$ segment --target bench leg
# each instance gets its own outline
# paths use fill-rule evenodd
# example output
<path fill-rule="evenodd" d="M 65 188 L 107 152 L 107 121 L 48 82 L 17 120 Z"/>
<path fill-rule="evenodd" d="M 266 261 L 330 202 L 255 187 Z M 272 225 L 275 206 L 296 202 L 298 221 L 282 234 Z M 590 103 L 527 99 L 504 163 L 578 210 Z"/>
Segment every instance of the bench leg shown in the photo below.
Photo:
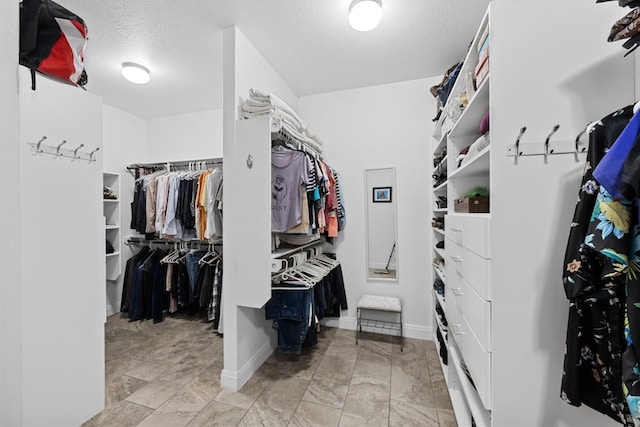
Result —
<path fill-rule="evenodd" d="M 403 327 L 402 312 L 400 312 L 400 331 L 401 349 L 401 353 L 403 350 L 404 342 L 403 331 Z"/>
<path fill-rule="evenodd" d="M 361 312 L 359 307 L 357 310 L 357 315 L 356 334 L 356 345 L 358 345 L 358 341 L 359 333 L 361 330 Z"/>

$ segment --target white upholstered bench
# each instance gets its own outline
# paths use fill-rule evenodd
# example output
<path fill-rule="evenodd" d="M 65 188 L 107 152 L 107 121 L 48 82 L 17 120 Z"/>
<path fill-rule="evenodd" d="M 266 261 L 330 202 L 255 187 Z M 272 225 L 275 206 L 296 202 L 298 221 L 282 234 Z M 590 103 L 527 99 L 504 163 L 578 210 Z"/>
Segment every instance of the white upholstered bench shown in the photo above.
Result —
<path fill-rule="evenodd" d="M 356 346 L 358 342 L 359 335 L 362 331 L 362 326 L 390 330 L 399 331 L 402 352 L 404 342 L 402 332 L 402 304 L 399 298 L 390 296 L 362 295 L 359 299 L 357 305 Z M 380 320 L 362 317 L 362 310 L 380 311 L 394 313 L 398 313 L 399 317 L 399 322 L 384 320 Z"/>

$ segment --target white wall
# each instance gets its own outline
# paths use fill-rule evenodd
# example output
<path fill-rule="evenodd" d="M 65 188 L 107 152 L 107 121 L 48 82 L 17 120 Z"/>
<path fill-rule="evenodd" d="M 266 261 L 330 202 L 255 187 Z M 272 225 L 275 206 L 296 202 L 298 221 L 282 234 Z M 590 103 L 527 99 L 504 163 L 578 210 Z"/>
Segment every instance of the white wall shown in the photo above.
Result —
<path fill-rule="evenodd" d="M 22 424 L 22 384 L 21 380 L 22 364 L 22 324 L 20 320 L 22 315 L 21 272 L 20 209 L 20 175 L 19 106 L 17 86 L 18 25 L 18 2 L 0 2 L 0 90 L 0 138 L 3 142 L 0 160 L 0 211 L 5 224 L 12 224 L 3 230 L 3 243 L 0 248 L 0 426 L 16 426 Z"/>
<path fill-rule="evenodd" d="M 363 294 L 395 295 L 402 299 L 406 336 L 431 339 L 431 294 L 430 243 L 431 153 L 431 139 L 435 102 L 428 89 L 439 82 L 438 77 L 301 97 L 299 101 L 299 112 L 324 142 L 324 150 L 326 161 L 340 172 L 347 217 L 347 225 L 335 248 L 342 266 L 350 309 L 338 324 L 344 328 L 355 328 L 356 301 Z M 396 166 L 396 198 L 398 205 L 398 242 L 396 255 L 400 274 L 398 283 L 367 281 L 366 274 L 365 200 L 364 169 Z M 333 326 L 339 322 L 329 321 Z"/>
<path fill-rule="evenodd" d="M 264 318 L 264 310 L 257 308 L 241 307 L 243 283 L 239 283 L 244 267 L 239 262 L 243 257 L 244 246 L 247 242 L 242 241 L 244 223 L 249 219 L 236 216 L 224 215 L 225 257 L 232 261 L 225 264 L 224 277 L 225 289 L 223 296 L 225 355 L 221 381 L 224 388 L 239 389 L 261 365 L 272 352 L 276 345 L 275 334 L 270 325 Z M 241 157 L 246 156 L 245 147 L 238 147 L 235 128 L 240 98 L 248 98 L 248 90 L 253 87 L 276 94 L 290 104 L 293 108 L 297 107 L 297 95 L 242 33 L 235 26 L 224 30 L 223 41 L 224 110 L 223 114 L 224 136 L 225 187 L 224 200 L 225 209 L 231 212 L 241 212 L 242 204 L 238 196 L 242 183 L 240 179 Z M 261 248 L 265 238 L 268 244 L 270 233 L 267 226 L 266 233 L 256 237 L 256 245 Z M 256 158 L 254 161 L 266 166 L 271 162 L 269 158 Z M 268 272 L 264 278 L 264 286 L 269 286 Z M 266 221 L 268 216 L 261 218 Z"/>
<path fill-rule="evenodd" d="M 148 137 L 149 132 L 147 120 L 124 111 L 105 105 L 103 111 L 103 141 L 104 145 L 103 158 L 103 170 L 107 172 L 120 173 L 120 196 L 121 219 L 120 238 L 124 240 L 129 236 L 137 234 L 134 230 L 130 230 L 131 212 L 130 205 L 133 199 L 134 177 L 124 169 L 129 164 L 141 162 L 147 159 L 149 150 Z M 120 242 L 121 253 L 122 273 L 116 281 L 106 281 L 106 292 L 107 316 L 119 312 L 122 293 L 122 287 L 126 262 L 139 248 L 126 246 Z"/>
<path fill-rule="evenodd" d="M 223 152 L 222 141 L 222 109 L 214 109 L 200 112 L 150 119 L 148 123 L 149 134 L 148 135 L 149 147 L 145 162 L 165 161 L 192 160 L 222 157 Z"/>
<path fill-rule="evenodd" d="M 102 147 L 102 99 L 77 88 L 38 77 L 36 91 L 31 90 L 31 79 L 27 69 L 20 68 L 20 147 L 19 168 L 20 218 L 19 224 L 22 252 L 20 261 L 21 281 L 11 284 L 22 291 L 22 313 L 12 321 L 21 325 L 22 345 L 22 423 L 26 426 L 60 426 L 79 425 L 104 408 L 104 279 L 104 223 L 102 213 L 102 189 L 101 151 L 95 163 L 65 158 L 54 158 L 50 155 L 34 155 L 29 143 L 37 142 L 43 135 L 47 135 L 46 145 L 54 146 L 66 139 L 68 149 L 84 144 L 87 151 Z"/>

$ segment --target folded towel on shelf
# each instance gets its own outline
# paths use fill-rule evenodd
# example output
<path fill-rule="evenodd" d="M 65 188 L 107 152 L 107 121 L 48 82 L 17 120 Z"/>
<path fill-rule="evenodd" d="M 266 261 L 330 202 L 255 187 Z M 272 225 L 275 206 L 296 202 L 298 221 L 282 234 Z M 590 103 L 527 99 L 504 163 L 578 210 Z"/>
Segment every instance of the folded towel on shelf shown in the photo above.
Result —
<path fill-rule="evenodd" d="M 282 131 L 297 140 L 302 142 L 312 149 L 320 153 L 322 152 L 322 143 L 315 134 L 291 107 L 284 101 L 276 96 L 252 87 L 249 91 L 250 99 L 242 100 L 240 111 L 241 117 L 251 119 L 251 118 L 272 117 L 280 121 Z"/>
<path fill-rule="evenodd" d="M 293 108 L 290 107 L 286 102 L 275 95 L 269 93 L 252 87 L 249 91 L 250 98 L 254 100 L 259 101 L 266 102 L 279 109 L 284 111 L 288 114 L 295 118 L 301 125 L 301 129 L 304 129 L 306 126 L 306 122 L 300 118 Z"/>
<path fill-rule="evenodd" d="M 256 101 L 249 99 L 244 102 L 241 107 L 242 111 L 249 113 L 253 113 L 261 115 L 261 116 L 277 114 L 280 118 L 287 121 L 291 126 L 295 128 L 301 133 L 305 133 L 303 124 L 294 116 L 289 113 L 285 110 L 280 109 L 269 104 L 264 105 L 260 105 Z"/>

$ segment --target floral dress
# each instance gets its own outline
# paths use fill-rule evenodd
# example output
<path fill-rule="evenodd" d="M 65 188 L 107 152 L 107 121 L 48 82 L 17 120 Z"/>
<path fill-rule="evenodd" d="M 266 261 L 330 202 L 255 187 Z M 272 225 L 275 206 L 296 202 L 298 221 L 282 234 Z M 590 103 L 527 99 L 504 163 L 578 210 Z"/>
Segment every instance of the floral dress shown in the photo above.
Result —
<path fill-rule="evenodd" d="M 624 329 L 628 256 L 631 239 L 631 203 L 626 200 L 614 198 L 594 178 L 594 170 L 628 124 L 633 115 L 632 105 L 605 116 L 594 126 L 589 135 L 589 147 L 582 182 L 572 223 L 565 257 L 563 283 L 566 295 L 570 302 L 561 396 L 568 403 L 575 406 L 586 405 L 627 426 L 633 426 L 633 420 L 623 390 L 623 356 L 628 346 Z"/>

